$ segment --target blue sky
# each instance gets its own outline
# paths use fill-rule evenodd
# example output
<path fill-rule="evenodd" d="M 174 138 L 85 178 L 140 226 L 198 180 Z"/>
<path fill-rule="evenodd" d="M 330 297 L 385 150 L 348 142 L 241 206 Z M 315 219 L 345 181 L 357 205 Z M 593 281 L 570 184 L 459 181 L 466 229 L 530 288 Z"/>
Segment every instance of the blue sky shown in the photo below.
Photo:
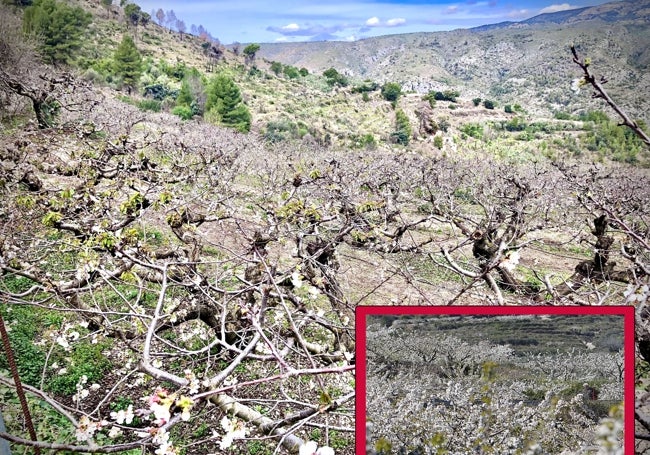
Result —
<path fill-rule="evenodd" d="M 605 3 L 607 0 L 515 0 L 355 0 L 351 1 L 335 0 L 186 0 L 182 2 L 153 0 L 134 0 L 146 13 L 161 8 L 165 11 L 173 10 L 178 19 L 182 19 L 189 32 L 192 24 L 203 26 L 224 44 L 235 42 L 246 43 L 254 42 L 261 43 L 324 40 L 356 40 L 373 36 L 401 33 L 442 31 L 508 21 L 518 21 L 543 13 L 577 8 Z"/>

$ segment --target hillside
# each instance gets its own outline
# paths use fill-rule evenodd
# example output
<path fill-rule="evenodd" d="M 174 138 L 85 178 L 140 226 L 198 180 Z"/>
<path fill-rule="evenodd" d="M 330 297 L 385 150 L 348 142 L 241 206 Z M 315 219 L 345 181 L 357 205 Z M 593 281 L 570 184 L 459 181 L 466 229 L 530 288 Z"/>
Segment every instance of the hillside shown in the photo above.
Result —
<path fill-rule="evenodd" d="M 259 56 L 297 66 L 303 66 L 318 74 L 331 66 L 354 78 L 399 82 L 406 90 L 422 94 L 430 90 L 458 89 L 469 99 L 478 96 L 494 98 L 503 104 L 524 102 L 539 114 L 547 116 L 560 109 L 574 112 L 587 106 L 594 107 L 587 97 L 574 95 L 570 90 L 570 82 L 577 74 L 570 58 L 569 45 L 574 44 L 593 61 L 599 72 L 610 80 L 611 90 L 625 107 L 638 118 L 649 121 L 647 103 L 634 93 L 649 91 L 650 86 L 648 49 L 650 41 L 650 1 L 614 2 L 594 7 L 540 15 L 525 21 L 492 25 L 467 30 L 387 36 L 350 42 L 327 42 L 263 44 Z"/>

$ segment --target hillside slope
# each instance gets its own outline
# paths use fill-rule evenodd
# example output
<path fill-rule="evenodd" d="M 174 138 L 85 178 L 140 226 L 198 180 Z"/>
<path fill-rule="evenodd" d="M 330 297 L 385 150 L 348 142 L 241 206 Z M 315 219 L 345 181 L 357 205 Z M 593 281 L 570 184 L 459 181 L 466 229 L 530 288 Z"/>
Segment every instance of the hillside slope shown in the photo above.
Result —
<path fill-rule="evenodd" d="M 586 96 L 577 97 L 569 89 L 571 80 L 580 75 L 571 61 L 569 47 L 572 43 L 591 58 L 598 71 L 609 79 L 612 92 L 633 115 L 648 121 L 648 111 L 644 101 L 637 94 L 650 90 L 649 54 L 650 32 L 650 1 L 639 2 L 615 2 L 593 7 L 537 16 L 524 22 L 498 24 L 466 30 L 384 36 L 352 42 L 323 42 L 263 44 L 258 55 L 269 60 L 308 68 L 312 72 L 319 73 L 331 66 L 355 78 L 399 82 L 407 90 L 422 93 L 432 90 L 459 89 L 470 98 L 474 96 L 491 96 L 503 103 L 523 101 L 543 114 L 565 108 L 571 111 L 594 105 Z"/>

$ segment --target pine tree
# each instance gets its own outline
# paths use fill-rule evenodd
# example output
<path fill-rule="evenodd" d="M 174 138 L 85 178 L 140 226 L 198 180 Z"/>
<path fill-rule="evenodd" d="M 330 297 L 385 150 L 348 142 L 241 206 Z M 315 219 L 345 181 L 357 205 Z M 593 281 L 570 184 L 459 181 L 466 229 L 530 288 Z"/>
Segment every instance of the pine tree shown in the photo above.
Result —
<path fill-rule="evenodd" d="M 178 95 L 176 99 L 176 106 L 185 106 L 189 107 L 194 99 L 190 89 L 189 82 L 185 79 L 182 83 L 181 88 Z"/>
<path fill-rule="evenodd" d="M 402 109 L 398 109 L 395 113 L 396 121 L 396 130 L 391 134 L 391 138 L 393 142 L 403 145 L 408 145 L 410 138 L 412 134 L 412 128 L 408 117 Z"/>
<path fill-rule="evenodd" d="M 92 15 L 79 7 L 72 7 L 54 0 L 36 0 L 33 4 L 25 9 L 23 20 L 23 30 L 28 35 L 36 37 L 41 41 L 40 50 L 46 60 L 50 63 L 67 63 L 71 61 L 74 53 L 81 45 L 81 39 L 85 32 L 85 28 L 92 22 Z"/>
<path fill-rule="evenodd" d="M 132 38 L 125 34 L 114 54 L 114 70 L 116 74 L 122 77 L 123 82 L 127 87 L 129 93 L 136 87 L 141 75 L 142 69 L 142 58 Z"/>
<path fill-rule="evenodd" d="M 208 87 L 207 94 L 207 98 L 205 108 L 206 112 L 211 113 L 210 117 L 215 117 L 222 124 L 233 127 L 242 132 L 250 131 L 251 115 L 247 107 L 243 104 L 241 94 L 239 89 L 232 79 L 224 75 L 218 75 L 212 79 Z"/>

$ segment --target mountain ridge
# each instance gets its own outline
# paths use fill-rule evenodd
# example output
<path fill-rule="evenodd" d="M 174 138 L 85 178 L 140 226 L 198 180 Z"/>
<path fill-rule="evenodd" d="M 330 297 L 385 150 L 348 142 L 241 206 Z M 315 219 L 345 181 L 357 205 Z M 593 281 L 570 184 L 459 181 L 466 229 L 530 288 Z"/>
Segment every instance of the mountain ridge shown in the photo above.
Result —
<path fill-rule="evenodd" d="M 468 97 L 489 96 L 503 103 L 530 100 L 532 107 L 546 114 L 571 106 L 575 109 L 583 109 L 593 105 L 587 97 L 578 97 L 569 89 L 572 80 L 581 75 L 571 60 L 570 45 L 575 44 L 582 54 L 591 58 L 599 74 L 606 75 L 610 82 L 609 88 L 631 114 L 648 122 L 647 110 L 636 94 L 650 91 L 650 78 L 647 71 L 650 65 L 650 0 L 640 2 L 612 2 L 596 6 L 539 15 L 522 22 L 494 24 L 471 29 L 462 29 L 440 32 L 425 32 L 367 38 L 353 42 L 330 41 L 324 42 L 262 44 L 258 56 L 263 59 L 306 68 L 311 72 L 319 73 L 331 67 L 355 80 L 371 79 L 382 83 L 391 81 L 400 83 L 404 90 L 422 94 L 432 90 L 459 89 Z"/>

